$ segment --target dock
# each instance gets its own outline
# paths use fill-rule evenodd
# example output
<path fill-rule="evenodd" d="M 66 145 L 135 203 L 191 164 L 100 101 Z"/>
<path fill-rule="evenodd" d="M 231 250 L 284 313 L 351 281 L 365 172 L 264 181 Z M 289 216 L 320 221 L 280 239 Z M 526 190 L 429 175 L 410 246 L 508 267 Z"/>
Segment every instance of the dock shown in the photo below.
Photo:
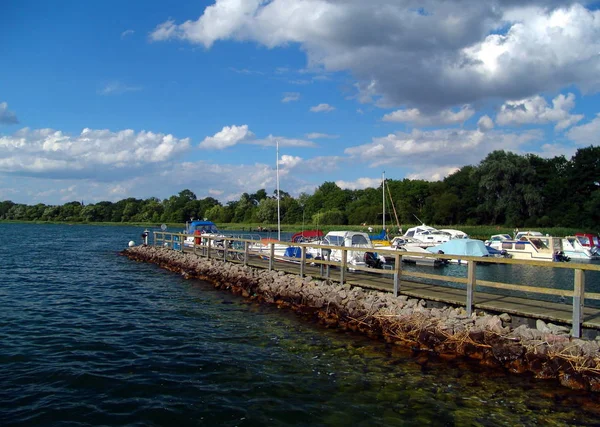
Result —
<path fill-rule="evenodd" d="M 275 242 L 271 243 L 270 251 L 257 253 L 251 249 L 252 242 L 231 237 L 217 239 L 235 240 L 237 249 L 224 249 L 227 245 L 220 247 L 216 238 L 211 238 L 196 247 L 187 247 L 177 242 L 184 242 L 186 235 L 155 232 L 153 244 L 203 256 L 251 266 L 257 268 L 283 271 L 287 273 L 348 284 L 353 286 L 421 299 L 437 305 L 463 306 L 469 314 L 477 310 L 500 314 L 507 313 L 518 323 L 534 325 L 537 319 L 552 323 L 570 326 L 572 337 L 597 336 L 600 332 L 600 309 L 586 305 L 585 301 L 600 300 L 600 294 L 585 291 L 584 271 L 600 271 L 600 264 L 560 263 L 493 258 L 461 257 L 468 264 L 465 268 L 465 277 L 454 277 L 425 273 L 403 271 L 401 262 L 402 254 L 391 249 L 377 250 L 395 258 L 393 269 L 374 269 L 363 267 L 352 267 L 341 262 L 335 262 L 322 259 L 314 260 L 306 258 L 306 248 L 312 244 L 303 243 L 293 245 L 302 247 L 302 259 L 282 259 L 274 256 L 273 249 Z M 567 290 L 483 281 L 476 278 L 476 262 L 531 265 L 547 268 L 565 268 L 573 271 L 574 278 L 573 290 Z M 541 294 L 557 297 L 565 302 L 550 302 L 534 297 Z M 432 257 L 452 259 L 457 257 L 432 253 Z M 349 250 L 342 247 L 320 246 L 325 249 Z M 518 293 L 526 292 L 528 297 L 514 296 L 514 290 Z M 456 282 L 456 286 L 443 285 L 449 282 Z"/>

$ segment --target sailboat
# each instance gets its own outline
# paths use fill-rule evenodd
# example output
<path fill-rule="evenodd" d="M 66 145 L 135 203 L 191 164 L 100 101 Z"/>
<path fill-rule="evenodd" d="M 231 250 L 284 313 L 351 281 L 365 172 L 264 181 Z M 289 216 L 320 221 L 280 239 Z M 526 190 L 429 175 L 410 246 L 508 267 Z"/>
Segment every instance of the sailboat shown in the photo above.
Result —
<path fill-rule="evenodd" d="M 273 245 L 273 258 L 277 260 L 298 263 L 301 256 L 301 248 L 297 246 L 293 246 L 281 242 L 281 221 L 280 198 L 279 162 L 279 140 L 276 140 L 276 186 L 277 208 L 277 240 L 271 239 L 262 239 L 259 243 L 252 245 L 251 251 L 259 252 L 264 258 L 269 258 L 271 253 L 271 245 Z M 293 236 L 299 239 L 304 236 L 304 230 L 300 236 L 297 234 Z M 307 259 L 311 259 L 313 255 L 309 254 L 305 254 Z"/>
<path fill-rule="evenodd" d="M 386 222 L 386 197 L 385 188 L 386 190 L 385 181 L 385 170 L 382 174 L 382 206 L 383 210 L 382 219 L 382 232 L 378 235 L 371 235 L 369 236 L 374 246 L 379 247 L 389 247 L 390 245 L 389 236 L 387 235 Z"/>

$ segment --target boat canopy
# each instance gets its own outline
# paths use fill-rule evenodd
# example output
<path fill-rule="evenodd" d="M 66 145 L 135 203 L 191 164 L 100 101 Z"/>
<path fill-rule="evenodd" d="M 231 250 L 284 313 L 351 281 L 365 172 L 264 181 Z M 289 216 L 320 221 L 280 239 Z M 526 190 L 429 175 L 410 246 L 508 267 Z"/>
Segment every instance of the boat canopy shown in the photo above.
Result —
<path fill-rule="evenodd" d="M 305 230 L 294 234 L 291 239 L 292 242 L 301 242 L 307 240 L 314 240 L 319 239 L 323 237 L 323 232 L 320 230 Z"/>
<path fill-rule="evenodd" d="M 215 234 L 219 233 L 217 226 L 211 221 L 206 221 L 193 221 L 188 224 L 187 234 L 194 234 L 195 231 L 198 230 L 203 234 Z"/>
<path fill-rule="evenodd" d="M 426 249 L 434 254 L 441 250 L 444 254 L 451 255 L 472 256 L 476 256 L 480 257 L 489 256 L 489 253 L 483 241 L 475 239 L 453 239 L 439 245 L 432 247 Z"/>

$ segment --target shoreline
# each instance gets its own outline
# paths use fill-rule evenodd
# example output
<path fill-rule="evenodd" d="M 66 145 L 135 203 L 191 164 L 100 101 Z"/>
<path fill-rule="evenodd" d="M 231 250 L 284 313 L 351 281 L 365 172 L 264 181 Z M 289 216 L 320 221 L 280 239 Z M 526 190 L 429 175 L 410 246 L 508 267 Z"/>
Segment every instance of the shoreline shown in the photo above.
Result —
<path fill-rule="evenodd" d="M 331 280 L 318 280 L 308 276 L 304 278 L 278 271 L 269 271 L 233 263 L 227 263 L 153 246 L 136 246 L 123 250 L 120 254 L 136 261 L 152 263 L 162 268 L 181 274 L 186 278 L 197 278 L 208 282 L 219 289 L 227 290 L 258 303 L 274 304 L 312 318 L 324 325 L 360 333 L 371 338 L 417 351 L 436 355 L 444 359 L 467 358 L 491 369 L 500 368 L 514 374 L 532 373 L 538 379 L 555 379 L 563 386 L 576 390 L 600 392 L 600 341 L 571 338 L 565 328 L 538 321 L 536 330 L 523 325 L 514 329 L 510 327 L 510 315 L 491 315 L 480 312 L 468 317 L 464 309 L 450 306 L 428 308 L 426 301 L 402 295 L 396 298 L 392 294 L 343 285 Z"/>

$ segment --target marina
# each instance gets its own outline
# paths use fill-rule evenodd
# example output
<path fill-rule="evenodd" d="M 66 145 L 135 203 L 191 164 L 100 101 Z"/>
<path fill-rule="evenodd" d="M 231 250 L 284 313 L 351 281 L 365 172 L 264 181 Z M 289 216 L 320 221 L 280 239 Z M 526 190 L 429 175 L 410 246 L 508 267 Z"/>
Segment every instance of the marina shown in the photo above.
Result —
<path fill-rule="evenodd" d="M 300 261 L 294 264 L 277 262 L 275 246 L 284 246 L 285 242 L 271 241 L 270 246 L 271 253 L 261 249 L 261 257 L 251 250 L 253 240 L 222 236 L 207 238 L 206 245 L 182 249 L 202 256 L 236 262 L 270 270 L 276 269 L 298 275 L 324 278 L 365 288 L 390 292 L 396 296 L 402 294 L 437 302 L 464 306 L 469 315 L 478 309 L 501 313 L 505 312 L 534 322 L 538 319 L 568 325 L 574 337 L 580 337 L 584 333 L 594 338 L 600 330 L 600 290 L 586 285 L 586 275 L 600 273 L 600 263 L 554 263 L 515 259 L 402 252 L 391 249 L 377 248 L 378 254 L 394 259 L 393 264 L 381 269 L 376 269 L 349 263 L 348 252 L 356 258 L 355 250 L 346 246 L 318 245 L 311 243 L 294 243 L 301 251 Z M 533 285 L 526 283 L 507 283 L 509 277 L 494 281 L 481 279 L 481 273 L 491 264 L 499 268 L 507 266 L 524 266 L 537 269 L 546 273 L 537 276 L 549 278 L 543 283 Z M 410 270 L 402 267 L 402 256 L 417 256 L 432 259 L 460 260 L 462 264 L 453 269 L 450 275 L 435 274 L 431 272 Z M 177 233 L 155 232 L 153 245 L 182 250 L 178 242 L 187 237 Z M 336 259 L 307 259 L 306 254 L 317 249 L 340 253 Z M 215 250 L 213 241 L 235 241 L 238 248 L 229 251 Z M 559 282 L 550 273 L 555 269 L 563 270 Z"/>

